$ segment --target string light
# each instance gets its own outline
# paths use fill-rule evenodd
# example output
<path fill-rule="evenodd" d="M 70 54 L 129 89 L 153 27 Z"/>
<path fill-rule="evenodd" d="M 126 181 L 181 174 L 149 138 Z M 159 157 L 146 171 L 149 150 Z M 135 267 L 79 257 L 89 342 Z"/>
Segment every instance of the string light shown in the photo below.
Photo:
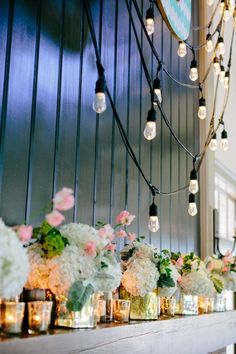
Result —
<path fill-rule="evenodd" d="M 197 207 L 195 202 L 195 198 L 194 194 L 190 194 L 189 197 L 189 203 L 188 212 L 190 216 L 195 216 L 197 213 Z"/>
<path fill-rule="evenodd" d="M 224 152 L 228 150 L 229 149 L 228 136 L 227 132 L 226 132 L 225 128 L 224 128 L 221 134 L 221 147 Z"/>
<path fill-rule="evenodd" d="M 209 146 L 209 147 L 211 151 L 216 151 L 217 149 L 217 135 L 215 132 L 212 136 Z"/>
<path fill-rule="evenodd" d="M 214 2 L 214 0 L 207 0 L 207 4 L 210 6 L 212 6 Z"/>
<path fill-rule="evenodd" d="M 190 80 L 195 81 L 198 79 L 198 75 L 197 62 L 194 58 L 191 62 L 190 68 L 190 72 L 189 76 Z"/>
<path fill-rule="evenodd" d="M 224 42 L 223 37 L 219 36 L 217 44 L 217 49 L 216 49 L 219 55 L 224 55 L 225 53 L 225 46 Z"/>
<path fill-rule="evenodd" d="M 186 56 L 187 52 L 187 48 L 185 43 L 183 42 L 179 42 L 179 44 L 177 52 L 178 56 L 182 58 Z"/>
<path fill-rule="evenodd" d="M 190 193 L 195 194 L 199 191 L 199 187 L 197 177 L 197 172 L 195 168 L 191 171 L 190 175 L 190 179 L 189 188 Z"/>
<path fill-rule="evenodd" d="M 224 81 L 224 88 L 227 89 L 229 88 L 229 70 L 227 70 L 225 74 Z"/>
<path fill-rule="evenodd" d="M 235 8 L 235 0 L 230 0 L 229 3 L 229 12 L 230 16 L 232 16 L 234 12 Z"/>
<path fill-rule="evenodd" d="M 212 52 L 214 46 L 213 44 L 212 37 L 210 33 L 208 33 L 206 37 L 206 42 L 207 40 L 206 45 L 206 47 L 205 48 L 208 53 Z"/>
<path fill-rule="evenodd" d="M 158 77 L 159 76 L 157 76 L 154 81 L 153 84 L 153 89 L 154 93 L 156 96 L 159 102 L 160 102 L 161 104 L 162 100 L 161 85 L 160 80 Z M 156 105 L 157 103 L 154 101 L 153 103 Z"/>
<path fill-rule="evenodd" d="M 221 15 L 222 15 L 225 7 L 225 0 L 221 0 L 221 2 L 219 6 L 219 10 Z"/>
<path fill-rule="evenodd" d="M 201 97 L 199 100 L 199 104 L 198 115 L 199 119 L 205 119 L 207 115 L 206 105 L 206 101 L 204 97 Z"/>
<path fill-rule="evenodd" d="M 220 72 L 220 64 L 219 59 L 218 57 L 214 57 L 213 62 L 214 71 L 217 76 Z"/>
<path fill-rule="evenodd" d="M 149 211 L 149 220 L 148 227 L 151 232 L 156 232 L 158 231 L 160 226 L 159 227 L 158 210 L 157 205 L 155 203 L 153 197 L 153 202 L 150 206 Z"/>
<path fill-rule="evenodd" d="M 95 95 L 93 103 L 93 108 L 95 112 L 99 114 L 104 112 L 106 109 L 106 99 L 105 95 L 106 87 L 106 83 L 105 76 L 103 75 L 101 75 L 97 81 L 96 84 L 95 91 Z"/>
<path fill-rule="evenodd" d="M 230 17 L 229 7 L 227 4 L 225 7 L 223 18 L 223 19 L 226 23 L 228 21 Z"/>
<path fill-rule="evenodd" d="M 224 83 L 225 73 L 225 69 L 223 65 L 220 66 L 219 81 L 223 83 Z"/>
<path fill-rule="evenodd" d="M 155 138 L 156 136 L 156 112 L 154 108 L 152 107 L 150 111 L 149 109 L 146 125 L 144 131 L 144 136 L 147 140 L 151 140 Z"/>
<path fill-rule="evenodd" d="M 146 25 L 145 25 L 148 35 L 150 36 L 154 33 L 155 29 L 154 16 L 154 12 L 151 4 L 149 8 L 146 12 Z"/>

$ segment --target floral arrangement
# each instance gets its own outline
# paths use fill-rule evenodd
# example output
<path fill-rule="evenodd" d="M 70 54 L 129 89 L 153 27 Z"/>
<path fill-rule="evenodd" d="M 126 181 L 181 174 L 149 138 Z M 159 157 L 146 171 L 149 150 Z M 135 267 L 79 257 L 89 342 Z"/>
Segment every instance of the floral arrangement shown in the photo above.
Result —
<path fill-rule="evenodd" d="M 18 296 L 21 292 L 26 281 L 29 271 L 29 263 L 26 251 L 23 247 L 15 231 L 11 228 L 5 225 L 1 218 L 0 220 L 0 298 L 10 298 Z"/>
<path fill-rule="evenodd" d="M 178 283 L 184 294 L 189 295 L 194 295 L 211 296 L 215 294 L 215 289 L 212 281 L 208 273 L 204 262 L 197 256 L 192 252 L 191 253 L 183 255 L 179 253 L 172 253 L 172 262 L 175 266 L 181 276 Z"/>
<path fill-rule="evenodd" d="M 231 253 L 228 251 L 224 257 L 220 259 L 216 257 L 207 257 L 205 261 L 207 269 L 214 284 L 215 288 L 218 293 L 220 293 L 224 290 L 227 290 L 236 291 L 236 264 L 235 257 L 233 257 Z"/>

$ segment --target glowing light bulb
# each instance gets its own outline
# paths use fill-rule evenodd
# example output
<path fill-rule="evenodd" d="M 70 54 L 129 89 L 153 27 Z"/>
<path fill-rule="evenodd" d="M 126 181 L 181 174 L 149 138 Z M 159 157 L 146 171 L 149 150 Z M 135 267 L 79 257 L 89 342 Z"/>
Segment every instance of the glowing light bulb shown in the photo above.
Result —
<path fill-rule="evenodd" d="M 220 72 L 220 65 L 219 60 L 216 56 L 213 61 L 213 65 L 215 74 L 218 75 Z"/>
<path fill-rule="evenodd" d="M 154 81 L 153 86 L 154 94 L 155 94 L 157 98 L 160 103 L 162 102 L 162 98 L 161 87 L 160 81 L 158 77 L 156 77 Z M 154 104 L 156 104 L 155 101 Z"/>
<path fill-rule="evenodd" d="M 199 119 L 205 119 L 207 115 L 206 105 L 206 101 L 202 96 L 199 101 L 199 105 L 198 114 Z"/>
<path fill-rule="evenodd" d="M 221 13 L 222 15 L 225 7 L 225 1 L 223 0 L 221 0 L 221 2 L 219 6 L 220 15 Z"/>
<path fill-rule="evenodd" d="M 221 134 L 221 147 L 224 152 L 228 150 L 229 148 L 228 138 L 226 130 L 224 129 Z"/>
<path fill-rule="evenodd" d="M 193 59 L 191 63 L 190 69 L 190 73 L 189 76 L 190 80 L 195 81 L 198 79 L 198 74 L 197 63 L 195 59 Z"/>
<path fill-rule="evenodd" d="M 185 43 L 183 42 L 179 42 L 179 46 L 177 52 L 178 56 L 182 58 L 186 56 L 187 52 L 187 48 Z"/>
<path fill-rule="evenodd" d="M 146 125 L 144 131 L 144 136 L 147 140 L 151 140 L 155 138 L 156 136 L 156 113 L 153 107 L 150 111 L 149 109 Z"/>
<path fill-rule="evenodd" d="M 229 70 L 225 73 L 224 82 L 224 88 L 227 89 L 229 88 Z"/>
<path fill-rule="evenodd" d="M 224 83 L 225 74 L 225 70 L 223 65 L 220 66 L 219 81 L 223 83 Z"/>
<path fill-rule="evenodd" d="M 226 23 L 228 21 L 230 17 L 229 7 L 228 4 L 225 8 L 223 16 L 223 19 Z"/>
<path fill-rule="evenodd" d="M 210 33 L 208 33 L 206 38 L 207 44 L 206 42 L 206 47 L 205 47 L 207 52 L 209 53 L 212 52 L 213 48 L 213 43 L 212 38 Z"/>
<path fill-rule="evenodd" d="M 195 194 L 199 191 L 198 181 L 197 178 L 197 173 L 195 169 L 193 169 L 190 174 L 190 178 L 189 189 L 190 193 Z"/>
<path fill-rule="evenodd" d="M 225 53 L 225 46 L 224 41 L 222 37 L 220 37 L 218 38 L 217 47 L 217 51 L 219 55 L 224 55 Z"/>
<path fill-rule="evenodd" d="M 157 205 L 153 202 L 151 206 L 150 205 L 149 214 L 149 220 L 148 227 L 151 232 L 156 232 L 158 231 L 160 226 L 159 225 L 158 214 Z"/>
<path fill-rule="evenodd" d="M 212 137 L 210 142 L 209 147 L 211 151 L 216 151 L 217 149 L 217 136 L 215 132 Z"/>
<path fill-rule="evenodd" d="M 99 114 L 104 112 L 106 109 L 106 96 L 105 98 L 106 85 L 105 76 L 103 75 L 101 75 L 97 81 L 96 83 L 95 92 L 95 97 L 93 103 L 93 108 L 95 112 Z"/>
<path fill-rule="evenodd" d="M 207 0 L 207 2 L 208 6 L 212 6 L 214 2 L 214 0 Z"/>
<path fill-rule="evenodd" d="M 189 197 L 189 203 L 188 212 L 190 216 L 195 216 L 197 213 L 197 207 L 195 201 L 195 196 L 192 194 L 190 194 Z"/>
<path fill-rule="evenodd" d="M 150 36 L 154 33 L 155 29 L 154 16 L 153 10 L 151 7 L 147 10 L 146 15 L 146 25 L 145 25 L 148 35 Z"/>

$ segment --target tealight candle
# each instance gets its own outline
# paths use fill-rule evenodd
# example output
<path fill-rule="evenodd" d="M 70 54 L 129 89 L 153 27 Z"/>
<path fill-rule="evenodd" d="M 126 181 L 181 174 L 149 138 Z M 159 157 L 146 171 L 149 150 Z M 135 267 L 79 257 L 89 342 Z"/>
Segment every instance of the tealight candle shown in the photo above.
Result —
<path fill-rule="evenodd" d="M 212 313 L 214 310 L 214 299 L 215 298 L 211 297 L 209 298 L 208 299 L 208 313 Z"/>
<path fill-rule="evenodd" d="M 161 299 L 161 312 L 163 316 L 170 316 L 174 317 L 176 312 L 176 299 L 173 297 L 167 298 L 169 297 L 165 297 Z"/>
<path fill-rule="evenodd" d="M 50 323 L 51 318 L 52 302 L 48 301 L 31 301 L 33 302 L 28 302 L 28 319 L 29 333 L 42 332 L 48 331 L 48 327 Z"/>
<path fill-rule="evenodd" d="M 128 300 L 116 299 L 118 300 L 113 300 L 114 304 L 114 308 L 113 317 L 116 323 L 117 322 L 121 322 L 119 323 L 127 322 L 129 321 L 130 305 L 130 301 Z"/>
<path fill-rule="evenodd" d="M 17 334 L 21 333 L 21 330 L 24 313 L 25 305 L 25 303 L 21 302 L 5 302 L 1 304 L 1 306 L 2 328 L 4 333 L 11 334 Z"/>

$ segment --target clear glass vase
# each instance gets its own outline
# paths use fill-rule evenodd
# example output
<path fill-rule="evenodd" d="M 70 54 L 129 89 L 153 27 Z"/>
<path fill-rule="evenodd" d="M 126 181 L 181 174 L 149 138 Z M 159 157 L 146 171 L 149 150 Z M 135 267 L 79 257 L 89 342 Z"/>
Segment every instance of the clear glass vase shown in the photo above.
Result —
<path fill-rule="evenodd" d="M 220 294 L 216 294 L 214 298 L 214 311 L 217 312 L 222 312 L 226 311 L 226 295 L 224 291 Z"/>
<path fill-rule="evenodd" d="M 121 298 L 126 300 L 130 300 L 130 319 L 133 320 L 155 320 L 158 318 L 158 314 L 160 311 L 160 299 L 157 294 L 157 291 L 153 291 L 148 293 L 143 297 L 139 296 L 133 296 L 128 293 L 124 288 L 120 288 L 120 296 Z"/>
<path fill-rule="evenodd" d="M 63 296 L 57 296 L 56 299 L 56 316 L 55 325 L 58 326 L 72 328 L 94 328 L 95 324 L 94 307 L 94 297 L 92 294 L 90 297 L 83 307 L 81 311 L 69 311 L 67 308 L 67 298 Z"/>
<path fill-rule="evenodd" d="M 176 303 L 176 314 L 187 315 L 197 315 L 199 314 L 198 309 L 198 296 L 189 295 L 185 295 L 181 290 L 179 290 L 175 293 Z"/>

